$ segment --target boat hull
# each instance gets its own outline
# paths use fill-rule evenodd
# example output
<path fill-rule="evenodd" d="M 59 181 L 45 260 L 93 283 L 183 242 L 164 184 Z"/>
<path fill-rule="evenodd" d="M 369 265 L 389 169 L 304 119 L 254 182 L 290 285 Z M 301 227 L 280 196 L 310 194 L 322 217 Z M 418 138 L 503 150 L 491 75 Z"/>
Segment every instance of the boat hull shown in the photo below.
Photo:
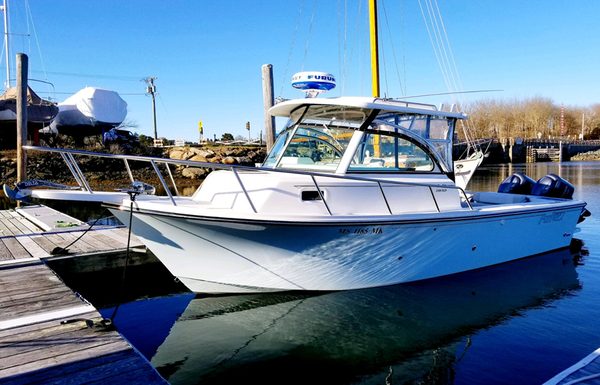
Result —
<path fill-rule="evenodd" d="M 575 205 L 567 207 L 490 215 L 474 215 L 451 219 L 423 220 L 412 220 L 389 222 L 286 223 L 282 222 L 231 220 L 139 212 L 134 211 L 132 231 L 162 262 L 166 267 L 192 291 L 202 293 L 239 293 L 296 290 L 346 290 L 390 285 L 433 278 L 481 268 L 522 258 L 569 246 L 582 208 Z M 124 223 L 129 223 L 129 211 L 111 207 L 112 212 Z"/>

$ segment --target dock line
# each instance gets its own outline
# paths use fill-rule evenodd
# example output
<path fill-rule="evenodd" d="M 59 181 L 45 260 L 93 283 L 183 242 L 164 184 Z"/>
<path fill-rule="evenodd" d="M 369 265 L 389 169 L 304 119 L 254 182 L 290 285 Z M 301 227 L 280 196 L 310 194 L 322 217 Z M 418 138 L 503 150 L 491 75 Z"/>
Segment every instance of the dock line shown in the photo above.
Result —
<path fill-rule="evenodd" d="M 70 251 L 67 249 L 82 238 L 101 218 L 97 218 L 81 235 L 74 240 L 68 245 L 64 247 L 56 246 L 50 253 L 50 255 L 65 255 L 70 254 Z"/>

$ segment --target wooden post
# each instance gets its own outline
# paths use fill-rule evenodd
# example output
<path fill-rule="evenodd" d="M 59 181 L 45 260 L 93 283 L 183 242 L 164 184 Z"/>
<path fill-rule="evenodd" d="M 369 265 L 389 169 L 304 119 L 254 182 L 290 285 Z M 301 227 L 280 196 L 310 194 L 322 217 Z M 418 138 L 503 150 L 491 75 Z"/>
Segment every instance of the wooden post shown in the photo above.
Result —
<path fill-rule="evenodd" d="M 27 123 L 28 119 L 27 114 L 27 107 L 28 103 L 27 99 L 28 81 L 28 59 L 27 54 L 19 53 L 16 55 L 17 65 L 17 137 L 17 141 L 16 145 L 17 149 L 17 182 L 21 182 L 27 178 L 26 173 L 26 154 L 21 147 L 26 144 L 27 134 Z"/>
<path fill-rule="evenodd" d="M 274 96 L 273 83 L 272 64 L 266 64 L 262 66 L 263 95 L 264 111 L 265 136 L 267 149 L 267 153 L 271 149 L 274 143 L 276 130 L 275 125 L 275 118 L 268 113 L 268 109 L 274 105 Z"/>

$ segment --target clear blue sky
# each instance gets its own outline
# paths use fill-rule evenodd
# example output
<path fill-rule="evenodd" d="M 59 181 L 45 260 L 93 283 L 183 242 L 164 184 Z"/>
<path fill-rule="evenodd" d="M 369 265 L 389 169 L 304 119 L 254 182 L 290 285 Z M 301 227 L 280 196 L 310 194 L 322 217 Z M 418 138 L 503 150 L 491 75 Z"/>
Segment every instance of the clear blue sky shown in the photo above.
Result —
<path fill-rule="evenodd" d="M 30 83 L 43 96 L 60 101 L 87 85 L 118 91 L 128 103 L 128 120 L 135 123 L 139 134 L 153 135 L 151 99 L 145 95 L 144 77 L 156 75 L 158 134 L 173 139 L 198 140 L 198 120 L 203 121 L 207 138 L 227 132 L 246 137 L 245 122 L 251 121 L 251 137 L 256 138 L 263 125 L 261 65 L 273 63 L 276 96 L 287 98 L 304 96 L 290 86 L 291 74 L 303 70 L 326 71 L 336 76 L 338 85 L 329 95 L 370 95 L 367 0 L 204 1 L 198 0 L 85 0 L 28 0 L 33 26 L 27 23 L 24 0 L 11 0 L 12 58 L 16 52 L 26 52 L 30 58 L 30 77 L 54 83 L 55 94 L 45 85 Z M 461 99 L 549 97 L 559 104 L 583 106 L 600 103 L 600 1 L 592 0 L 478 0 L 437 0 L 464 90 L 502 89 L 501 92 L 466 94 Z M 379 3 L 382 56 L 382 93 L 391 97 L 448 92 L 421 14 L 418 0 L 386 0 Z M 413 99 L 437 104 L 451 101 L 449 96 Z"/>

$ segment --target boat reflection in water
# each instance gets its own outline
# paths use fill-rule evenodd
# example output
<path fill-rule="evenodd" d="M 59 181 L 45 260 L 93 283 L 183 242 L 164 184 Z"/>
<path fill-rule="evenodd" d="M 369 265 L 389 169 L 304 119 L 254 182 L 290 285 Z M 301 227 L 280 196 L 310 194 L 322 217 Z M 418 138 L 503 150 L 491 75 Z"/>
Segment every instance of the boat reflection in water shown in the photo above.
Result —
<path fill-rule="evenodd" d="M 171 384 L 212 383 L 357 383 L 385 383 L 386 379 L 394 383 L 426 379 L 428 383 L 445 383 L 438 378 L 452 378 L 454 366 L 463 354 L 468 354 L 468 345 L 463 338 L 480 329 L 500 323 L 531 308 L 542 307 L 580 288 L 575 266 L 573 250 L 563 250 L 481 270 L 418 283 L 324 294 L 284 293 L 194 298 L 174 324 L 168 336 L 151 359 L 152 363 Z"/>

